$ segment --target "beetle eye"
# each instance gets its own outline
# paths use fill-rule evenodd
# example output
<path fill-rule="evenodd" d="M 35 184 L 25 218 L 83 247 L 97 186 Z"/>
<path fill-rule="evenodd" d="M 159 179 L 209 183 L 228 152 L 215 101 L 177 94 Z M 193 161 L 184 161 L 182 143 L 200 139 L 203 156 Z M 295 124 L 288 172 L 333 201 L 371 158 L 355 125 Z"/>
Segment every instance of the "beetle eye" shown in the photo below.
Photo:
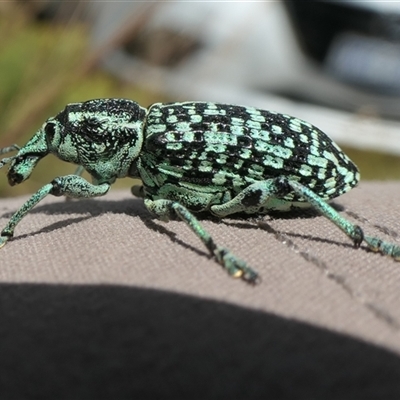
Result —
<path fill-rule="evenodd" d="M 51 142 L 53 139 L 56 132 L 55 127 L 55 123 L 51 122 L 47 122 L 45 127 L 44 129 L 48 142 Z"/>

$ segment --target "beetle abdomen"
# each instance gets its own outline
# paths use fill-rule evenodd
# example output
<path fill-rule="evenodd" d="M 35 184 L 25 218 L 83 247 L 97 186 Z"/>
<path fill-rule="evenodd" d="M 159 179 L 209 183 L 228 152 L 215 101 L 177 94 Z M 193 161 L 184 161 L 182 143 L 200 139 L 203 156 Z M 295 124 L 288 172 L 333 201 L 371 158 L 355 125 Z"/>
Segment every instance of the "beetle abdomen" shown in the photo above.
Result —
<path fill-rule="evenodd" d="M 188 102 L 169 104 L 156 104 L 150 107 L 144 129 L 145 139 L 145 154 L 151 154 L 152 161 L 145 163 L 147 168 L 153 169 L 151 174 L 156 174 L 161 171 L 169 182 L 182 181 L 205 185 L 219 186 L 237 193 L 253 182 L 284 175 L 289 179 L 298 181 L 311 189 L 322 198 L 329 199 L 345 193 L 357 184 L 359 177 L 358 169 L 352 162 L 328 136 L 311 124 L 290 116 L 248 107 L 202 102 Z M 292 201 L 300 200 L 290 193 L 285 199 Z"/>

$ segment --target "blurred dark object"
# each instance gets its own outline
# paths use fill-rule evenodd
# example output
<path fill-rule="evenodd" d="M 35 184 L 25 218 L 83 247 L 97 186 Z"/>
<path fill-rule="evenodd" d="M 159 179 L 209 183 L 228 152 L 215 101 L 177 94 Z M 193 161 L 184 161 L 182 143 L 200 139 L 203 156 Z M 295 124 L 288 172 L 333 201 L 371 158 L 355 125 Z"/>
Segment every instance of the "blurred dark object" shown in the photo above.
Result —
<path fill-rule="evenodd" d="M 87 17 L 87 10 L 85 2 L 80 0 L 71 1 L 59 0 L 43 0 L 39 1 L 35 0 L 18 0 L 17 3 L 24 7 L 25 11 L 29 12 L 31 18 L 41 21 L 71 22 L 71 19 L 75 20 L 85 20 Z"/>
<path fill-rule="evenodd" d="M 389 7 L 383 2 L 347 2 L 313 1 L 301 2 L 290 0 L 285 3 L 296 31 L 299 43 L 305 54 L 325 68 L 327 72 L 340 81 L 363 88 L 372 92 L 390 95 L 398 95 L 400 91 L 400 5 L 393 4 Z"/>

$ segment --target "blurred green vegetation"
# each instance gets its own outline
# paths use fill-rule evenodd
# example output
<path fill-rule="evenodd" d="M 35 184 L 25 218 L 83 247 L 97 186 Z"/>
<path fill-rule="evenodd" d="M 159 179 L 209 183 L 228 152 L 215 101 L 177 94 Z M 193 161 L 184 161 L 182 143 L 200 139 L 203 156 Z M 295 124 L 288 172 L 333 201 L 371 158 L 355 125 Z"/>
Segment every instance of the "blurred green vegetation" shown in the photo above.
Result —
<path fill-rule="evenodd" d="M 90 59 L 88 49 L 88 29 L 83 23 L 75 22 L 64 23 L 38 22 L 29 17 L 20 8 L 13 8 L 5 11 L 0 8 L 0 95 L 0 148 L 15 143 L 24 144 L 47 118 L 59 112 L 67 103 L 87 100 L 92 98 L 119 97 L 134 99 L 145 106 L 154 102 L 166 100 L 159 95 L 125 83 L 96 68 L 86 68 Z M 7 168 L 0 172 L 0 196 L 13 196 L 32 192 L 58 175 L 71 173 L 75 170 L 75 166 L 58 161 L 52 155 L 41 161 L 29 180 L 14 188 L 9 188 L 5 175 Z M 363 179 L 400 179 L 400 157 L 390 155 L 345 148 L 346 152 L 360 168 Z M 115 186 L 127 185 L 126 181 Z"/>

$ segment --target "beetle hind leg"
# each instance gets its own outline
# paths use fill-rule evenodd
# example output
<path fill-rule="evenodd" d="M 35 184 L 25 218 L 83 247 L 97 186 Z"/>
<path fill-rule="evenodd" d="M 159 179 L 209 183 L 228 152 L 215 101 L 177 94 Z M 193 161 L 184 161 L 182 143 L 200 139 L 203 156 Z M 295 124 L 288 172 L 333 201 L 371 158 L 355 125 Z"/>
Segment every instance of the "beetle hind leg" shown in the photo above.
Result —
<path fill-rule="evenodd" d="M 362 229 L 357 225 L 352 223 L 342 216 L 328 203 L 309 188 L 294 180 L 291 180 L 285 177 L 279 177 L 254 183 L 247 187 L 235 197 L 229 201 L 223 204 L 211 206 L 211 212 L 220 217 L 225 217 L 231 214 L 242 212 L 250 214 L 257 214 L 262 209 L 268 210 L 279 209 L 283 209 L 285 202 L 279 204 L 281 198 L 291 192 L 304 200 L 304 204 L 307 204 L 318 211 L 344 232 L 353 242 L 355 247 L 359 247 L 362 242 L 365 242 L 368 247 L 372 250 L 391 257 L 400 262 L 400 246 L 387 242 L 375 237 L 365 236 Z M 290 201 L 285 203 L 290 205 Z"/>
<path fill-rule="evenodd" d="M 362 242 L 365 242 L 369 249 L 391 257 L 397 261 L 400 261 L 400 245 L 389 243 L 378 238 L 364 235 L 363 231 L 359 226 L 352 223 L 339 214 L 335 209 L 308 188 L 295 181 L 288 180 L 287 182 L 294 191 L 295 193 L 304 198 L 317 210 L 343 231 L 349 238 L 353 240 L 355 246 L 359 247 Z"/>

